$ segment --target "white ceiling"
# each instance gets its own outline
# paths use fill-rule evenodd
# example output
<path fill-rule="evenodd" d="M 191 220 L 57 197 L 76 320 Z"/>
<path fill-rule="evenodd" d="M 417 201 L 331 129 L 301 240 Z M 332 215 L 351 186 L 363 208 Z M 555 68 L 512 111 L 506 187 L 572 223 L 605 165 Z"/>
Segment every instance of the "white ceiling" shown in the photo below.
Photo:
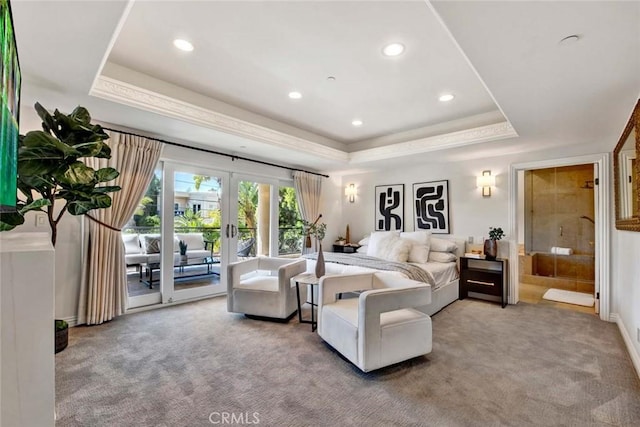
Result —
<path fill-rule="evenodd" d="M 71 110 L 77 103 L 89 108 L 94 118 L 178 141 L 322 171 L 333 171 L 373 166 L 389 158 L 433 161 L 542 150 L 573 146 L 585 152 L 611 151 L 640 92 L 640 2 L 426 2 L 422 1 L 177 2 L 162 1 L 106 2 L 11 1 L 23 76 L 22 125 L 35 121 L 30 107 L 36 100 L 49 108 Z M 406 52 L 398 58 L 384 58 L 380 52 L 384 43 L 398 40 L 407 46 Z M 196 46 L 192 53 L 179 52 L 171 44 L 175 37 L 187 38 Z M 580 40 L 572 45 L 558 44 L 563 37 L 578 33 Z M 447 105 L 436 100 L 445 91 L 457 97 Z M 298 89 L 304 98 L 292 102 L 286 93 Z M 365 125 L 355 129 L 350 121 L 361 118 Z"/>

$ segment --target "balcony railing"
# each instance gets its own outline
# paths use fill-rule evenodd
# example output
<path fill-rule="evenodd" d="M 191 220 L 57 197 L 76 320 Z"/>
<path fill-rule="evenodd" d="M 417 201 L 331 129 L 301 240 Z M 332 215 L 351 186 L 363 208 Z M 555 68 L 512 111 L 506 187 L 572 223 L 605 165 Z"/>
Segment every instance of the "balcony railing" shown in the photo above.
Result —
<path fill-rule="evenodd" d="M 303 232 L 302 228 L 296 227 L 280 227 L 278 231 L 278 255 L 289 255 L 301 253 L 303 237 Z M 203 227 L 174 227 L 175 233 L 203 233 L 204 242 L 211 242 L 214 252 L 219 252 L 220 248 L 221 227 L 216 227 L 205 226 Z M 160 226 L 131 226 L 123 228 L 123 233 L 128 234 L 134 233 L 141 234 L 161 234 Z M 238 228 L 238 241 L 245 241 L 251 238 L 257 240 L 257 228 Z M 255 257 L 257 244 L 254 244 L 251 250 L 250 255 Z"/>

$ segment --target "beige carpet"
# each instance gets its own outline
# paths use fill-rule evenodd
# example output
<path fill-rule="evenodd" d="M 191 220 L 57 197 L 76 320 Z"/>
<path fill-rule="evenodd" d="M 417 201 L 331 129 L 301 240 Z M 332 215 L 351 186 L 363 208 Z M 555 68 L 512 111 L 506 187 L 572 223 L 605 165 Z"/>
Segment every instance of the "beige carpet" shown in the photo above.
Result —
<path fill-rule="evenodd" d="M 523 303 L 502 309 L 496 304 L 469 299 L 455 303 L 433 317 L 434 341 L 432 354 L 364 375 L 325 344 L 306 324 L 298 324 L 297 318 L 286 324 L 258 321 L 227 313 L 225 298 L 218 298 L 125 316 L 100 326 L 72 328 L 69 347 L 56 356 L 57 426 L 211 426 L 210 417 L 220 424 L 222 413 L 235 414 L 236 418 L 266 426 L 527 426 L 532 425 L 601 426 L 637 426 L 640 419 L 640 384 L 615 324 L 603 322 L 592 315 Z"/>

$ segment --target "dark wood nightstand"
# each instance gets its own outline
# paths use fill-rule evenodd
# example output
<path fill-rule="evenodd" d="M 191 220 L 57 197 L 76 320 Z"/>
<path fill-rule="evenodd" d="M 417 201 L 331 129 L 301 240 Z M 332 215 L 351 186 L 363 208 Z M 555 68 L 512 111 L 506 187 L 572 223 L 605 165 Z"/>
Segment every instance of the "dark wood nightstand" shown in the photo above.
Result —
<path fill-rule="evenodd" d="M 461 300 L 467 298 L 469 292 L 471 292 L 499 297 L 503 308 L 506 306 L 508 298 L 508 260 L 499 258 L 492 260 L 460 257 L 460 280 L 459 297 Z"/>
<path fill-rule="evenodd" d="M 359 246 L 344 245 L 340 245 L 334 244 L 333 247 L 333 252 L 346 253 L 355 253 Z"/>

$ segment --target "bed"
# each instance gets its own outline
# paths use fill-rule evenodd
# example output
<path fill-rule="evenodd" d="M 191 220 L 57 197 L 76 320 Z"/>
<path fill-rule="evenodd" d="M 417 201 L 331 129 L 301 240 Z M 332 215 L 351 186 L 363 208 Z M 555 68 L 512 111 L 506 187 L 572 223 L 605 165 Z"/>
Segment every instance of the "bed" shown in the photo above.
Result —
<path fill-rule="evenodd" d="M 447 262 L 437 262 L 429 261 L 424 263 L 408 262 L 394 262 L 360 253 L 353 254 L 331 253 L 324 253 L 326 274 L 330 275 L 339 274 L 354 274 L 373 271 L 384 271 L 390 274 L 395 274 L 431 284 L 432 293 L 432 301 L 429 305 L 418 308 L 428 315 L 433 315 L 459 298 L 459 258 L 464 255 L 466 239 L 457 238 L 452 236 L 437 236 L 436 239 L 442 239 L 455 243 L 455 248 L 447 251 L 455 256 L 455 261 Z M 307 258 L 307 272 L 315 272 L 315 258 L 317 254 L 309 254 L 304 256 Z"/>

